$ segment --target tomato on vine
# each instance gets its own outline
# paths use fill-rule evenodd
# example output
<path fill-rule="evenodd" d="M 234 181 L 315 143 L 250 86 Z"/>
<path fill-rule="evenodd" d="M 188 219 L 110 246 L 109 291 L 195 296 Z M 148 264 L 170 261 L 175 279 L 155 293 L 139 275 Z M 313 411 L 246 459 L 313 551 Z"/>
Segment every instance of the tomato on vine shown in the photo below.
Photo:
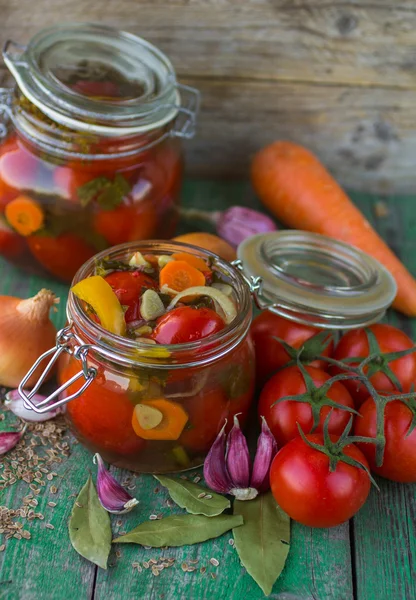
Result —
<path fill-rule="evenodd" d="M 332 436 L 325 440 L 322 434 L 310 434 L 300 438 L 294 439 L 277 452 L 272 464 L 270 474 L 271 490 L 279 506 L 294 520 L 311 527 L 330 527 L 338 525 L 350 519 L 364 504 L 370 491 L 370 478 L 367 461 L 362 451 L 353 444 L 343 446 L 341 455 L 341 444 Z"/>
<path fill-rule="evenodd" d="M 322 331 L 314 327 L 293 322 L 266 310 L 254 319 L 251 328 L 251 334 L 255 346 L 257 379 L 258 384 L 263 385 L 271 375 L 295 358 L 296 351 L 300 349 L 306 342 Z M 326 364 L 322 361 L 309 361 L 305 353 L 301 360 L 319 368 L 326 368 Z M 326 345 L 322 343 L 322 352 L 319 353 L 325 356 L 330 356 L 333 348 L 332 340 Z"/>
<path fill-rule="evenodd" d="M 401 482 L 416 482 L 416 431 L 415 427 L 416 415 L 414 401 L 391 400 L 386 403 L 384 411 L 384 429 L 385 443 L 382 466 L 376 466 L 376 448 L 374 443 L 357 443 L 358 446 L 366 457 L 373 472 L 390 480 Z M 377 408 L 374 398 L 370 397 L 360 407 L 359 414 L 354 423 L 354 434 L 362 437 L 376 438 L 377 432 Z"/>
<path fill-rule="evenodd" d="M 309 366 L 290 366 L 278 372 L 267 382 L 260 395 L 258 410 L 259 416 L 264 416 L 279 446 L 286 444 L 292 439 L 299 436 L 298 423 L 304 432 L 322 432 L 325 420 L 331 411 L 328 428 L 330 433 L 340 435 L 345 428 L 350 418 L 354 405 L 351 395 L 341 382 L 337 381 L 330 383 L 330 376 L 322 370 Z"/>
<path fill-rule="evenodd" d="M 412 386 L 416 381 L 416 353 L 410 350 L 415 347 L 413 341 L 402 331 L 388 324 L 375 324 L 365 329 L 358 329 L 347 332 L 341 339 L 335 349 L 333 356 L 338 361 L 347 362 L 355 367 L 362 360 L 371 355 L 377 355 L 364 368 L 365 373 L 377 391 L 387 392 L 396 390 L 405 392 L 409 392 Z M 344 382 L 359 407 L 368 396 L 368 390 L 364 385 L 356 380 L 352 380 Z M 339 373 L 341 369 L 334 367 L 332 372 Z M 400 354 L 410 351 L 407 355 Z"/>

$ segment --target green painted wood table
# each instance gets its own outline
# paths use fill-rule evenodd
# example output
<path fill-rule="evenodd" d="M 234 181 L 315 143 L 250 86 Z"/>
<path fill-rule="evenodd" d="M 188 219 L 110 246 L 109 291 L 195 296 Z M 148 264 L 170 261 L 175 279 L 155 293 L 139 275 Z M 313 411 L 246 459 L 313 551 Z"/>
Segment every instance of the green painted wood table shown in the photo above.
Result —
<path fill-rule="evenodd" d="M 132 545 L 121 545 L 112 549 L 109 561 L 110 567 L 105 571 L 82 559 L 70 546 L 67 526 L 72 504 L 90 472 L 95 473 L 90 454 L 69 436 L 70 456 L 54 466 L 53 482 L 44 475 L 35 510 L 44 516 L 28 523 L 20 517 L 31 538 L 0 541 L 6 547 L 0 554 L 0 599 L 15 600 L 119 599 L 142 598 L 148 600 L 254 600 L 262 598 L 263 594 L 241 565 L 228 534 L 211 542 L 177 549 L 151 550 Z M 373 489 L 366 504 L 352 521 L 332 529 L 312 529 L 292 523 L 292 547 L 286 566 L 270 597 L 281 600 L 409 600 L 416 598 L 416 516 L 415 485 L 396 485 L 380 479 L 380 493 Z M 416 274 L 416 198 L 404 197 L 381 198 L 352 193 L 353 198 L 369 219 L 411 270 Z M 259 206 L 249 185 L 243 182 L 186 181 L 183 193 L 185 205 L 215 210 L 234 204 Z M 113 536 L 126 531 L 153 513 L 166 515 L 174 509 L 168 507 L 166 491 L 151 477 L 137 475 L 132 478 L 134 493 L 140 501 L 139 508 L 127 515 L 112 518 Z M 27 276 L 1 261 L 0 266 L 0 293 L 28 297 L 43 287 L 51 287 L 61 298 L 60 310 L 53 316 L 57 326 L 63 326 L 67 287 L 50 280 Z M 12 509 L 22 505 L 22 499 L 30 493 L 29 484 L 20 481 L 0 491 L 0 506 Z M 176 559 L 173 566 L 154 576 L 149 568 L 135 569 L 131 563 L 142 563 L 162 555 Z M 408 334 L 416 336 L 416 322 L 390 312 L 388 321 L 403 328 Z M 194 572 L 184 572 L 182 564 L 198 565 Z M 123 480 L 131 474 L 113 469 L 114 474 Z M 217 567 L 209 562 L 212 557 L 220 561 Z"/>

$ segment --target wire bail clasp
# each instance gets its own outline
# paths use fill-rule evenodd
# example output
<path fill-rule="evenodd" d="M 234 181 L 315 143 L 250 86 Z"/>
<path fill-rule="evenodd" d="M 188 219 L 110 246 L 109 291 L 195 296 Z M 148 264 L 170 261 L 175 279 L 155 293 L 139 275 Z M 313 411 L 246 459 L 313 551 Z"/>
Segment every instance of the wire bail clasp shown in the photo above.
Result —
<path fill-rule="evenodd" d="M 240 272 L 240 274 L 248 286 L 251 294 L 257 307 L 262 310 L 264 310 L 273 307 L 274 305 L 270 303 L 264 301 L 262 297 L 262 287 L 263 281 L 261 277 L 258 276 L 256 277 L 249 275 L 248 277 L 245 272 L 243 263 L 240 258 L 235 260 L 230 263 Z"/>
<path fill-rule="evenodd" d="M 24 401 L 24 406 L 28 409 L 40 414 L 50 411 L 80 396 L 89 386 L 95 378 L 97 374 L 96 368 L 88 366 L 87 361 L 88 350 L 90 349 L 90 345 L 74 345 L 73 342 L 78 340 L 72 331 L 72 322 L 57 333 L 56 346 L 42 354 L 33 365 L 22 380 L 18 388 L 19 394 Z M 81 362 L 82 370 L 80 371 L 43 400 L 35 405 L 32 401 L 33 396 L 37 393 L 52 368 L 60 356 L 64 351 Z M 24 389 L 33 374 L 44 360 L 49 358 L 49 360 L 33 389 L 29 393 Z M 57 397 L 79 379 L 83 377 L 86 380 L 78 391 L 66 397 L 51 403 Z"/>

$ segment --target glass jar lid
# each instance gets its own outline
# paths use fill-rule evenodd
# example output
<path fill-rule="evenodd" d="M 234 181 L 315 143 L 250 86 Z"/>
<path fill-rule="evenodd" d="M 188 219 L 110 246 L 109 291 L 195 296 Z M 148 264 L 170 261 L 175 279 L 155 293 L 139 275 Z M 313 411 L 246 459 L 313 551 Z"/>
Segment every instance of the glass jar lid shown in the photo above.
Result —
<path fill-rule="evenodd" d="M 72 24 L 44 29 L 33 38 L 27 47 L 8 41 L 3 51 L 4 60 L 13 75 L 22 94 L 52 120 L 67 127 L 85 131 L 93 130 L 104 135 L 126 135 L 159 128 L 175 119 L 180 109 L 181 100 L 174 70 L 169 60 L 159 49 L 137 36 L 102 25 L 86 24 Z"/>
<path fill-rule="evenodd" d="M 380 320 L 394 299 L 397 287 L 394 278 L 378 261 L 355 247 L 322 235 L 302 231 L 288 230 L 256 235 L 245 240 L 238 248 L 239 266 L 247 278 L 254 284 L 256 300 L 261 308 L 266 308 L 293 321 L 324 328 L 346 329 L 365 326 Z"/>

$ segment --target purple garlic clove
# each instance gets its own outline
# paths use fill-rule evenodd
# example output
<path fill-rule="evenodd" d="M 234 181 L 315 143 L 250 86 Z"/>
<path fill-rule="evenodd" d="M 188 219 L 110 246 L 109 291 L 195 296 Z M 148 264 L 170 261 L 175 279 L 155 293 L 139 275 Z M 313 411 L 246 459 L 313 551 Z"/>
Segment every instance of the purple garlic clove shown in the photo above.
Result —
<path fill-rule="evenodd" d="M 138 504 L 138 500 L 132 497 L 117 481 L 109 472 L 105 467 L 104 463 L 100 455 L 96 453 L 93 459 L 98 464 L 97 483 L 97 492 L 101 504 L 108 512 L 116 514 L 121 514 L 129 512 Z"/>
<path fill-rule="evenodd" d="M 257 449 L 254 461 L 250 485 L 261 493 L 267 491 L 270 486 L 269 477 L 270 465 L 277 451 L 277 444 L 273 435 L 270 430 L 264 417 L 262 415 L 262 429 L 259 438 L 258 437 Z"/>
<path fill-rule="evenodd" d="M 234 206 L 219 213 L 220 217 L 216 221 L 216 226 L 218 235 L 231 244 L 236 247 L 245 239 L 256 234 L 265 233 L 276 230 L 277 228 L 274 222 L 270 217 L 252 209 L 240 206 Z"/>
<path fill-rule="evenodd" d="M 13 431 L 0 432 L 0 456 L 5 454 L 16 446 L 23 436 L 26 430 L 27 426 L 26 424 L 22 430 L 17 432 Z"/>
<path fill-rule="evenodd" d="M 233 488 L 246 488 L 249 486 L 250 474 L 250 457 L 245 436 L 242 432 L 240 427 L 237 415 L 234 415 L 234 425 L 229 434 L 227 442 L 227 449 L 226 464 L 229 475 L 231 479 Z"/>
<path fill-rule="evenodd" d="M 34 411 L 25 407 L 23 398 L 20 395 L 17 389 L 8 392 L 5 396 L 5 406 L 18 417 L 29 422 L 42 422 L 53 418 L 62 413 L 63 410 L 60 406 L 45 413 L 37 413 Z M 36 405 L 44 400 L 46 397 L 36 393 L 32 398 L 31 401 Z"/>
<path fill-rule="evenodd" d="M 204 478 L 207 485 L 216 492 L 225 494 L 229 493 L 232 486 L 232 484 L 225 465 L 226 439 L 225 428 L 227 423 L 225 423 L 213 444 L 204 462 Z"/>

